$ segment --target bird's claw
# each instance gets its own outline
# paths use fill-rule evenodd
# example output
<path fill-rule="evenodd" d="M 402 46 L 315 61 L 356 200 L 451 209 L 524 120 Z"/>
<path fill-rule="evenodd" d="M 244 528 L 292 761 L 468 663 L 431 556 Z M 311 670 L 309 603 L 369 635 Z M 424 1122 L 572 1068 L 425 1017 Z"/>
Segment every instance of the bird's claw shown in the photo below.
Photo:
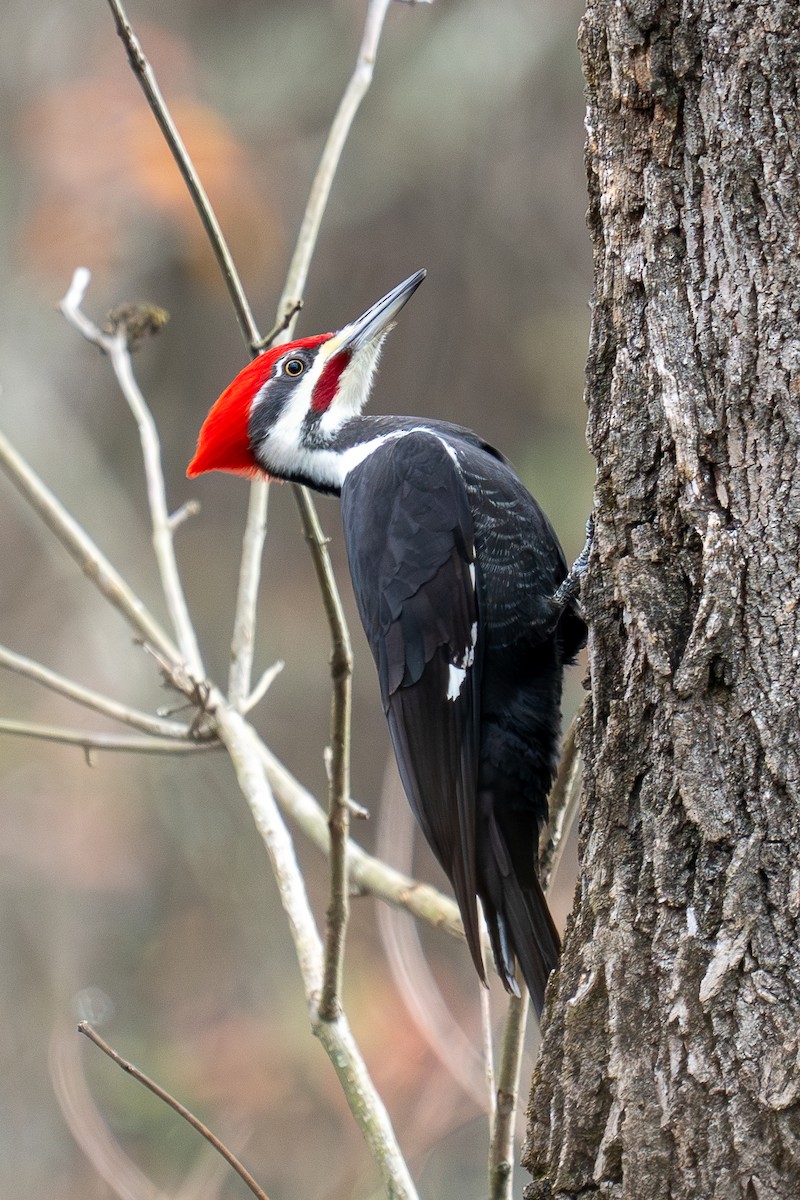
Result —
<path fill-rule="evenodd" d="M 553 602 L 561 612 L 566 605 L 576 598 L 580 590 L 581 580 L 587 569 L 594 538 L 594 524 L 593 517 L 591 513 L 586 523 L 586 541 L 583 549 L 564 579 L 552 597 Z"/>

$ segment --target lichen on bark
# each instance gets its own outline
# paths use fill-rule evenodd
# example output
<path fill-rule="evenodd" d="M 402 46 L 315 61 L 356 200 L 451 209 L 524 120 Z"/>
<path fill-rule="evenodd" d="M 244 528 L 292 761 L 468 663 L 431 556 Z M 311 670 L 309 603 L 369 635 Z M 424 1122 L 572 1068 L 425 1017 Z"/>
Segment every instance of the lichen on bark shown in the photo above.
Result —
<path fill-rule="evenodd" d="M 590 623 L 591 702 L 580 733 L 586 769 L 579 886 L 560 971 L 549 988 L 542 1055 L 533 1083 L 524 1160 L 532 1176 L 527 1200 L 609 1197 L 644 1200 L 779 1200 L 800 1195 L 800 624 L 798 573 L 800 554 L 800 18 L 795 1 L 590 0 L 578 40 L 587 84 L 587 159 L 595 280 L 587 382 L 589 442 L 597 463 L 595 559 L 583 593 Z"/>

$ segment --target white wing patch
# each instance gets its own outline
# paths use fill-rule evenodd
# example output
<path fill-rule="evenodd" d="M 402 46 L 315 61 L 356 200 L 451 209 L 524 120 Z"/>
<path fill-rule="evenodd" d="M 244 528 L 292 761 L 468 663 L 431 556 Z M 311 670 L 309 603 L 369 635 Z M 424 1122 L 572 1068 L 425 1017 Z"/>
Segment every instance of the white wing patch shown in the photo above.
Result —
<path fill-rule="evenodd" d="M 467 647 L 462 655 L 449 664 L 448 687 L 446 697 L 447 701 L 456 701 L 460 695 L 467 676 L 467 672 L 474 662 L 478 631 L 478 625 L 476 621 L 471 628 L 471 645 Z"/>
<path fill-rule="evenodd" d="M 447 701 L 455 701 L 459 696 L 464 683 L 466 679 L 467 672 L 465 668 L 459 668 L 454 664 L 450 664 L 449 668 L 448 689 L 446 697 Z"/>

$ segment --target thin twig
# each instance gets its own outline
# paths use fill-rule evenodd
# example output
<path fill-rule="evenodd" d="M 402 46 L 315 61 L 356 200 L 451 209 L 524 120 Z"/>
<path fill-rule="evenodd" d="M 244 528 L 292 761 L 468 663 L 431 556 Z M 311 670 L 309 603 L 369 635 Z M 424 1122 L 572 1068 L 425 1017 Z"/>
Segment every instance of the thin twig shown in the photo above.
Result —
<path fill-rule="evenodd" d="M 247 515 L 243 537 L 231 645 L 231 655 L 228 682 L 228 700 L 235 707 L 241 707 L 250 691 L 255 644 L 255 633 L 262 558 L 267 529 L 269 486 L 264 480 L 255 479 L 250 486 Z"/>
<path fill-rule="evenodd" d="M 107 1043 L 87 1021 L 81 1021 L 78 1026 L 78 1031 L 89 1039 L 123 1070 L 165 1103 L 208 1141 L 219 1154 L 224 1158 L 257 1198 L 257 1200 L 270 1200 L 267 1195 L 231 1150 L 214 1134 L 188 1109 L 157 1083 L 124 1058 Z"/>
<path fill-rule="evenodd" d="M 173 525 L 167 505 L 158 431 L 152 416 L 134 376 L 130 353 L 124 332 L 120 331 L 113 337 L 110 359 L 121 389 L 137 423 L 141 442 L 152 528 L 152 540 L 165 598 L 177 639 L 189 673 L 196 681 L 205 678 L 205 670 L 181 581 L 174 550 Z"/>
<path fill-rule="evenodd" d="M 260 352 L 271 347 L 280 335 L 289 329 L 304 306 L 304 300 L 297 299 L 287 305 L 285 310 L 267 334 L 260 339 L 257 349 Z"/>
<path fill-rule="evenodd" d="M 168 663 L 172 679 L 178 686 L 180 655 L 179 650 L 139 597 L 131 589 L 85 531 L 67 511 L 41 479 L 0 432 L 0 465 L 21 494 L 47 525 L 89 578 L 112 605 L 118 609 L 142 639 Z"/>
<path fill-rule="evenodd" d="M 192 517 L 197 515 L 202 510 L 199 501 L 192 499 L 182 504 L 179 508 L 169 515 L 168 522 L 170 530 L 174 533 L 179 527 Z"/>
<path fill-rule="evenodd" d="M 278 660 L 264 671 L 258 683 L 251 694 L 240 708 L 243 715 L 249 713 L 264 697 L 277 676 L 283 671 L 285 664 L 282 660 Z"/>
<path fill-rule="evenodd" d="M 522 998 L 510 997 L 502 1035 L 500 1065 L 498 1069 L 496 1115 L 491 1127 L 489 1155 L 489 1182 L 490 1200 L 511 1200 L 513 1180 L 513 1143 L 522 1056 L 529 1007 L 524 987 Z M 569 834 L 580 807 L 582 764 L 576 740 L 576 730 L 582 714 L 583 707 L 572 720 L 564 739 L 559 770 L 548 800 L 549 813 L 548 836 L 541 849 L 539 860 L 539 877 L 546 897 L 551 896 L 557 872 Z"/>
<path fill-rule="evenodd" d="M 155 75 L 129 22 L 120 0 L 108 0 L 115 20 L 117 31 L 125 47 L 129 61 L 165 139 L 173 155 L 203 224 L 227 287 L 244 338 L 254 352 L 259 345 L 260 336 L 225 239 L 213 209 L 159 88 Z"/>
<path fill-rule="evenodd" d="M 119 0 L 108 0 L 115 20 L 117 31 L 125 47 L 130 64 L 180 171 L 205 230 L 227 286 L 243 336 L 252 356 L 257 355 L 264 345 L 221 228 L 195 168 L 168 109 L 151 66 Z M 228 693 L 231 703 L 238 707 L 243 703 L 250 690 L 257 602 L 264 540 L 266 533 L 268 486 L 263 480 L 256 480 L 251 486 L 248 516 L 244 536 L 232 640 L 232 653 Z M 294 298 L 290 303 L 279 303 L 277 323 L 290 328 L 298 308 Z"/>
<path fill-rule="evenodd" d="M 285 326 L 286 340 L 291 340 L 328 198 L 352 123 L 372 80 L 375 59 L 386 14 L 391 0 L 370 0 L 356 64 L 332 123 L 310 191 L 297 241 L 277 310 L 277 324 Z M 256 479 L 252 484 L 243 544 L 233 633 L 229 699 L 238 708 L 250 690 L 256 607 L 265 534 L 268 490 L 265 482 Z M 295 487 L 294 492 L 304 526 L 318 524 L 312 500 L 305 489 Z M 329 575 L 337 603 L 336 585 L 329 567 L 329 558 L 325 541 L 321 534 L 309 542 L 314 559 L 323 562 L 322 574 Z"/>
<path fill-rule="evenodd" d="M 488 987 L 480 987 L 480 1005 L 484 1072 L 488 1095 L 488 1112 L 491 1130 L 495 1119 L 496 1109 L 496 1084 L 493 1041 L 493 1031 L 491 1005 L 491 993 Z M 485 919 L 482 924 L 485 933 Z"/>
<path fill-rule="evenodd" d="M 51 1085 L 65 1122 L 76 1143 L 113 1195 L 122 1200 L 165 1200 L 164 1194 L 125 1153 L 116 1138 L 112 1135 L 95 1104 L 88 1087 L 84 1067 L 85 1058 L 80 1041 L 75 1036 L 74 1023 L 59 1022 L 51 1036 L 48 1054 L 48 1063 Z"/>
<path fill-rule="evenodd" d="M 516 1112 L 524 1036 L 529 1005 L 527 991 L 521 983 L 519 997 L 510 995 L 497 1073 L 496 1107 L 491 1130 L 489 1161 L 489 1200 L 511 1200 L 513 1179 L 514 1139 Z"/>
<path fill-rule="evenodd" d="M 123 1200 L 167 1200 L 164 1191 L 151 1181 L 127 1155 L 104 1121 L 87 1085 L 83 1049 L 80 1039 L 75 1037 L 74 1023 L 59 1021 L 53 1030 L 48 1049 L 48 1065 L 51 1084 L 63 1117 L 75 1141 L 112 1194 Z M 194 1163 L 185 1173 L 182 1180 L 170 1191 L 170 1200 L 219 1200 L 229 1168 L 226 1161 L 217 1154 L 211 1145 L 203 1143 Z M 229 1147 L 238 1154 L 246 1141 L 243 1127 L 227 1139 Z"/>
<path fill-rule="evenodd" d="M 349 826 L 352 654 L 349 633 L 329 556 L 316 511 L 305 488 L 295 488 L 295 494 L 299 505 L 304 533 L 310 545 L 332 641 L 331 671 L 333 688 L 331 716 L 331 746 L 329 780 L 330 896 L 327 914 L 325 948 L 325 977 L 320 1009 L 323 1019 L 333 1019 L 339 1010 L 345 936 L 349 911 L 347 855 Z"/>
<path fill-rule="evenodd" d="M 123 704 L 81 685 L 27 657 L 0 646 L 0 668 L 10 670 L 34 681 L 94 711 L 158 737 L 185 739 L 189 736 L 189 726 L 157 717 Z"/>
<path fill-rule="evenodd" d="M 205 674 L 195 633 L 184 594 L 175 556 L 173 534 L 174 525 L 167 506 L 158 430 L 134 375 L 125 324 L 121 323 L 115 333 L 106 333 L 96 326 L 83 312 L 81 306 L 90 281 L 90 273 L 84 268 L 77 268 L 69 289 L 59 306 L 66 319 L 109 357 L 119 385 L 139 430 L 151 520 L 153 545 L 165 598 L 179 646 L 189 674 L 195 679 L 202 679 Z"/>
<path fill-rule="evenodd" d="M 333 689 L 331 723 L 331 762 L 329 800 L 330 855 L 331 873 L 325 944 L 325 979 L 320 1009 L 324 1019 L 332 1019 L 339 1010 L 346 931 L 349 910 L 347 852 L 349 824 L 352 653 L 349 634 L 325 538 L 312 499 L 305 488 L 293 486 L 305 536 L 310 547 L 330 629 L 332 644 L 331 668 Z M 286 310 L 303 294 L 320 227 L 339 162 L 356 113 L 372 81 L 376 55 L 390 0 L 370 0 L 356 65 L 333 120 L 312 187 L 279 308 Z"/>
<path fill-rule="evenodd" d="M 391 0 L 370 0 L 363 33 L 355 67 L 335 114 L 309 195 L 297 242 L 278 309 L 279 315 L 304 294 L 307 277 L 330 192 L 353 121 L 362 101 L 372 82 L 375 61 L 385 19 Z"/>
<path fill-rule="evenodd" d="M 77 746 L 83 749 L 90 764 L 92 754 L 96 751 L 117 751 L 150 754 L 182 754 L 221 749 L 221 742 L 208 738 L 202 740 L 179 740 L 172 738 L 145 737 L 97 732 L 88 732 L 0 718 L 0 734 L 4 734 Z"/>
<path fill-rule="evenodd" d="M 565 733 L 558 773 L 548 800 L 549 815 L 546 839 L 541 847 L 539 859 L 539 875 L 542 886 L 546 893 L 551 890 L 572 828 L 580 807 L 582 780 L 582 761 L 577 744 L 577 728 L 586 707 L 585 699 Z"/>
<path fill-rule="evenodd" d="M 240 788 L 248 801 L 270 857 L 284 908 L 288 918 L 308 1004 L 312 1029 L 329 1055 L 351 1109 L 383 1178 L 388 1195 L 396 1200 L 416 1200 L 417 1194 L 400 1151 L 386 1110 L 371 1080 L 343 1013 L 332 1020 L 322 1020 L 319 1010 L 324 971 L 323 950 L 291 839 L 278 811 L 263 765 L 262 744 L 251 726 L 229 705 L 221 704 L 217 711 L 218 729 L 233 762 Z"/>

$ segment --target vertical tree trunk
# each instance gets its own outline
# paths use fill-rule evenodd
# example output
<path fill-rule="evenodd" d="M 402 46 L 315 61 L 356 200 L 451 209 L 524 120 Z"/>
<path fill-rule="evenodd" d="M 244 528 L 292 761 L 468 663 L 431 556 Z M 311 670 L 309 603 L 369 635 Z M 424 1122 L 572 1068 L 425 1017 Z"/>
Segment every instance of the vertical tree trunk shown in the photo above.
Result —
<path fill-rule="evenodd" d="M 638 1200 L 793 1200 L 800 1195 L 800 715 L 800 330 L 800 11 L 795 0 L 590 0 L 579 40 L 588 90 L 587 153 L 595 276 L 593 325 L 587 373 L 590 443 L 598 464 L 596 561 L 584 592 L 591 624 L 592 705 L 581 732 L 586 768 L 581 883 L 561 969 L 549 992 L 543 1053 L 533 1085 L 525 1159 L 532 1176 L 527 1200 L 610 1197 Z"/>

